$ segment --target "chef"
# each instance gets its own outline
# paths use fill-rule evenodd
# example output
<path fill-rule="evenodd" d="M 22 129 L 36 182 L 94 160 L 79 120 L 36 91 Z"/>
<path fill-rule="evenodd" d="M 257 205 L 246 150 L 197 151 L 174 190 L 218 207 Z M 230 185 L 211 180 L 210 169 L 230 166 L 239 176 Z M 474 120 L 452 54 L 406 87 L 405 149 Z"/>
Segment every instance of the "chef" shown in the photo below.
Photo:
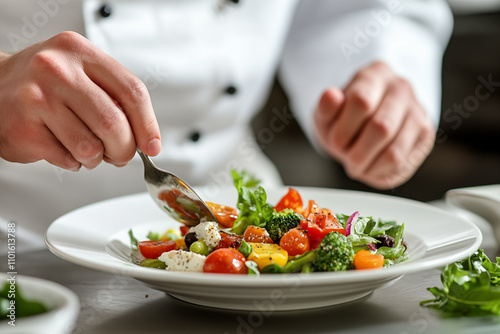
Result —
<path fill-rule="evenodd" d="M 158 165 L 178 175 L 193 185 L 207 185 L 207 191 L 215 195 L 218 189 L 231 183 L 229 169 L 246 169 L 261 178 L 265 186 L 281 184 L 279 172 L 256 145 L 248 123 L 265 102 L 276 72 L 288 95 L 293 112 L 308 137 L 317 149 L 342 163 L 348 175 L 375 188 L 385 189 L 397 186 L 410 178 L 431 150 L 439 117 L 441 59 L 451 32 L 452 18 L 445 1 L 361 0 L 357 1 L 233 0 L 17 0 L 0 2 L 0 194 L 0 216 L 42 235 L 51 221 L 70 210 L 102 199 L 144 191 L 141 160 L 134 156 L 136 145 L 151 156 Z M 289 116 L 283 112 L 270 127 L 279 129 Z"/>

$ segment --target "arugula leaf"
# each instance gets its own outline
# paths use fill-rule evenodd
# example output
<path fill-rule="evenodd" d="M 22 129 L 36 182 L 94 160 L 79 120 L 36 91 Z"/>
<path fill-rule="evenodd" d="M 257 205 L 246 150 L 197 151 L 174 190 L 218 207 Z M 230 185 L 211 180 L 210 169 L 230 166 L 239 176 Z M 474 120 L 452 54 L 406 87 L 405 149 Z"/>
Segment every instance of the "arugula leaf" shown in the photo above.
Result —
<path fill-rule="evenodd" d="M 264 227 L 266 222 L 272 215 L 274 211 L 273 207 L 267 203 L 267 196 L 265 190 L 261 187 L 253 191 L 251 189 L 258 185 L 258 182 L 249 174 L 244 171 L 240 174 L 234 170 L 232 170 L 233 181 L 238 193 L 237 207 L 239 211 L 239 215 L 234 224 L 231 230 L 231 232 L 242 235 L 247 227 L 251 225 L 262 227 Z"/>
<path fill-rule="evenodd" d="M 133 250 L 137 250 L 138 248 L 138 241 L 133 234 L 132 229 L 131 230 L 130 228 L 128 233 L 130 238 L 131 245 L 131 249 Z"/>
<path fill-rule="evenodd" d="M 260 183 L 261 181 L 257 179 L 251 174 L 244 170 L 239 174 L 234 170 L 231 171 L 233 178 L 233 179 L 236 183 L 235 175 L 238 179 L 238 182 L 241 182 L 241 185 L 247 188 L 253 188 L 257 187 Z"/>
<path fill-rule="evenodd" d="M 484 253 L 481 248 L 469 257 L 461 261 L 446 266 L 442 271 L 441 275 L 442 289 L 437 287 L 430 288 L 427 290 L 433 294 L 435 298 L 421 302 L 420 305 L 441 311 L 445 317 L 470 316 L 500 315 L 500 286 L 499 282 L 500 274 L 500 258 L 496 259 L 496 263 L 492 262 Z"/>

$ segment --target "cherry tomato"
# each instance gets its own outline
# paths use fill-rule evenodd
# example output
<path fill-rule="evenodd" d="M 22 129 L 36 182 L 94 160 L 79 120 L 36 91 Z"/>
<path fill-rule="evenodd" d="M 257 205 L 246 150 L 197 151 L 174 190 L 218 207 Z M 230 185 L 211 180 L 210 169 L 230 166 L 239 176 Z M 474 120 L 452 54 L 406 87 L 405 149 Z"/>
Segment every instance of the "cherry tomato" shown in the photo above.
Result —
<path fill-rule="evenodd" d="M 294 256 L 303 254 L 305 252 L 310 250 L 310 238 L 307 232 L 300 226 L 295 228 L 291 229 L 284 234 L 280 241 L 280 247 L 287 251 L 289 256 Z"/>
<path fill-rule="evenodd" d="M 311 239 L 320 240 L 324 238 L 328 233 L 333 232 L 338 232 L 345 235 L 345 230 L 343 227 L 338 221 L 334 214 L 310 213 L 306 219 L 301 219 L 300 226 L 305 229 L 308 233 Z"/>
<path fill-rule="evenodd" d="M 238 217 L 238 212 L 235 208 L 223 205 L 210 202 L 206 202 L 217 219 L 220 225 L 225 228 L 229 228 L 233 227 L 235 221 Z"/>
<path fill-rule="evenodd" d="M 246 259 L 240 252 L 235 249 L 231 248 L 221 248 L 210 253 L 207 257 L 205 263 L 203 267 L 203 271 L 209 273 L 239 274 L 248 274 L 248 269 L 245 264 Z"/>
<path fill-rule="evenodd" d="M 173 240 L 165 241 L 142 241 L 138 242 L 138 246 L 139 250 L 144 257 L 150 259 L 157 259 L 162 253 L 170 251 L 176 249 L 177 242 Z"/>
<path fill-rule="evenodd" d="M 253 225 L 249 225 L 246 229 L 243 236 L 245 241 L 247 242 L 260 243 L 274 243 L 269 234 L 265 228 L 259 227 Z"/>
<path fill-rule="evenodd" d="M 300 195 L 295 189 L 291 188 L 289 188 L 289 190 L 287 194 L 283 197 L 281 199 L 275 207 L 276 211 L 279 212 L 287 208 L 291 209 L 299 213 L 303 212 L 303 203 L 302 199 Z"/>

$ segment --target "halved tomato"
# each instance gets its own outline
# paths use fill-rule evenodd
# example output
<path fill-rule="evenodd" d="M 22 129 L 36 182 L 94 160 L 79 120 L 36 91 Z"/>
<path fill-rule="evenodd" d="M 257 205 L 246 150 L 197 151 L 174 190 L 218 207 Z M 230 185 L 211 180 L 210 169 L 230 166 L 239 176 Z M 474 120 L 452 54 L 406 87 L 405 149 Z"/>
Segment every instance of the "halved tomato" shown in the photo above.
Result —
<path fill-rule="evenodd" d="M 142 241 L 138 242 L 138 246 L 139 250 L 144 257 L 150 259 L 157 259 L 162 253 L 170 251 L 176 249 L 177 243 L 175 240 L 161 241 Z"/>

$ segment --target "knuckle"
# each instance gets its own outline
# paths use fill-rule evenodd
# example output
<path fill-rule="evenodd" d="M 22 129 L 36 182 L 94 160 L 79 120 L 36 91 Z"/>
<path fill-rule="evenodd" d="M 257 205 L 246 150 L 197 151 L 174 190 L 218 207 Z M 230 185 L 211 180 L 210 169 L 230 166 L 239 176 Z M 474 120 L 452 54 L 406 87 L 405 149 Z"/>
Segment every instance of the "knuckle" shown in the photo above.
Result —
<path fill-rule="evenodd" d="M 376 70 L 385 71 L 389 71 L 390 69 L 388 65 L 384 62 L 380 60 L 377 60 L 373 62 L 368 66 L 371 68 Z"/>
<path fill-rule="evenodd" d="M 54 36 L 50 41 L 55 47 L 67 50 L 72 50 L 79 49 L 87 44 L 87 39 L 81 35 L 75 32 L 71 31 L 64 31 Z"/>
<path fill-rule="evenodd" d="M 104 150 L 102 143 L 98 140 L 87 139 L 85 140 L 80 140 L 76 146 L 73 154 L 77 160 L 81 162 L 85 162 L 93 160 L 100 155 L 102 155 Z"/>
<path fill-rule="evenodd" d="M 369 113 L 374 107 L 373 103 L 368 96 L 368 95 L 362 92 L 358 91 L 354 91 L 349 94 L 349 98 L 355 107 L 355 110 L 359 113 L 363 115 L 365 115 Z"/>
<path fill-rule="evenodd" d="M 57 73 L 61 71 L 61 64 L 55 56 L 54 52 L 45 50 L 37 53 L 33 56 L 31 63 L 35 70 L 42 70 L 50 72 L 54 72 Z"/>
<path fill-rule="evenodd" d="M 16 101 L 22 101 L 23 105 L 24 105 L 28 108 L 32 109 L 38 109 L 42 106 L 49 105 L 50 99 L 46 95 L 42 88 L 37 84 L 33 82 L 28 82 L 20 87 L 16 92 Z"/>
<path fill-rule="evenodd" d="M 363 70 L 361 70 L 354 74 L 353 78 L 352 78 L 351 82 L 356 82 L 361 81 L 365 82 L 366 81 L 370 82 L 373 80 L 372 75 L 369 71 Z"/>
<path fill-rule="evenodd" d="M 358 170 L 354 168 L 350 167 L 345 167 L 345 172 L 349 178 L 359 181 L 364 181 L 364 178 L 362 173 Z"/>
<path fill-rule="evenodd" d="M 359 170 L 361 167 L 365 162 L 366 155 L 364 154 L 360 154 L 358 150 L 352 150 L 348 155 L 348 159 L 350 168 L 349 168 L 353 173 L 357 175 Z"/>
<path fill-rule="evenodd" d="M 385 159 L 390 167 L 391 165 L 393 168 L 397 168 L 403 164 L 404 162 L 404 157 L 403 155 L 397 147 L 393 146 L 390 146 L 384 151 Z"/>
<path fill-rule="evenodd" d="M 55 52 L 45 50 L 37 53 L 32 57 L 30 65 L 31 65 L 31 71 L 34 73 L 38 73 L 43 79 L 46 82 L 53 84 L 61 81 L 66 84 L 72 84 L 71 75 L 71 71 L 65 66 L 65 62 L 61 61 L 61 57 Z M 50 87 L 50 86 L 44 85 Z"/>
<path fill-rule="evenodd" d="M 122 127 L 124 115 L 120 112 L 116 110 L 110 108 L 101 113 L 100 112 L 99 121 L 100 128 L 103 133 L 110 134 L 116 134 L 120 132 Z"/>
<path fill-rule="evenodd" d="M 134 76 L 129 81 L 128 85 L 128 89 L 124 92 L 126 101 L 127 101 L 127 105 L 131 106 L 135 106 L 143 103 L 149 99 L 149 93 L 146 86 L 143 81 L 138 78 Z"/>
<path fill-rule="evenodd" d="M 411 86 L 410 82 L 403 78 L 397 77 L 393 79 L 392 85 L 393 89 L 395 89 L 400 92 L 406 94 L 411 94 L 412 90 L 412 86 Z"/>
<path fill-rule="evenodd" d="M 377 138 L 387 138 L 391 136 L 393 134 L 394 128 L 393 124 L 392 124 L 390 119 L 385 117 L 375 117 L 373 118 L 372 118 L 368 126 L 369 126 L 371 132 L 374 133 Z"/>

